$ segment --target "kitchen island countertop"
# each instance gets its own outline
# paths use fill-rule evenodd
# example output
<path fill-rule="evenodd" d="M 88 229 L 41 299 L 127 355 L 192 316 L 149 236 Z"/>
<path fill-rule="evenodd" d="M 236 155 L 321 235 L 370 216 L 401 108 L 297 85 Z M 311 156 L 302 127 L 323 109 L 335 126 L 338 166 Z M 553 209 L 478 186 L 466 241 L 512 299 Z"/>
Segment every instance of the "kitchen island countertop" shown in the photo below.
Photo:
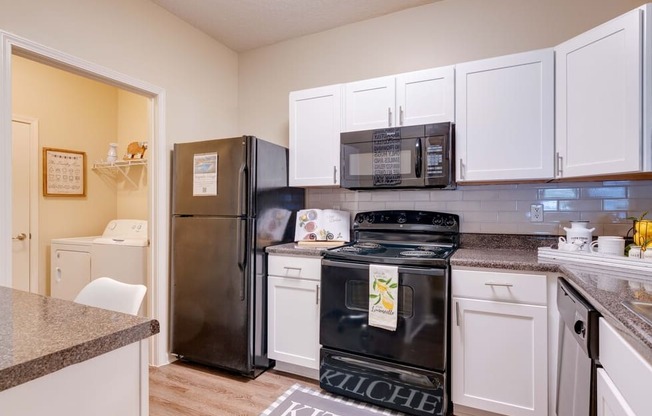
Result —
<path fill-rule="evenodd" d="M 0 392 L 57 371 L 63 368 L 98 356 L 146 338 L 159 332 L 159 324 L 156 320 L 124 314 L 87 306 L 68 301 L 47 297 L 0 286 Z"/>
<path fill-rule="evenodd" d="M 589 265 L 564 264 L 539 262 L 536 250 L 460 248 L 452 256 L 450 262 L 452 267 L 468 267 L 555 273 L 562 275 L 595 307 L 648 362 L 652 363 L 652 326 L 624 307 L 620 302 L 628 300 L 636 300 L 652 302 L 652 280 L 622 269 L 607 270 Z"/>

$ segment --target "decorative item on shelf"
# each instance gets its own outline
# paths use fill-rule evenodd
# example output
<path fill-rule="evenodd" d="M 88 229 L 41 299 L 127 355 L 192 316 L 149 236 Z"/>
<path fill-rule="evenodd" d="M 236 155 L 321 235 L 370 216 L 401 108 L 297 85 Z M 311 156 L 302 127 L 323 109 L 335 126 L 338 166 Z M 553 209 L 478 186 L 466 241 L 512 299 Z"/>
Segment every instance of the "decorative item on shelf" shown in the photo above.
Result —
<path fill-rule="evenodd" d="M 589 245 L 592 241 L 592 232 L 596 229 L 594 228 L 588 229 L 588 221 L 571 221 L 571 228 L 563 227 L 566 232 L 566 242 L 572 244 L 579 245 L 582 251 L 589 252 Z"/>
<path fill-rule="evenodd" d="M 127 151 L 123 158 L 124 160 L 139 159 L 143 159 L 145 152 L 148 147 L 147 141 L 143 141 L 137 142 L 135 141 L 128 144 Z"/>
<path fill-rule="evenodd" d="M 117 148 L 118 144 L 116 143 L 109 143 L 109 148 L 107 154 L 106 161 L 110 163 L 116 162 L 117 158 Z"/>
<path fill-rule="evenodd" d="M 646 219 L 645 218 L 649 211 L 645 211 L 638 217 L 629 217 L 626 219 L 634 221 L 631 229 L 627 232 L 627 237 L 631 231 L 632 233 L 633 244 L 627 247 L 631 250 L 632 246 L 640 246 L 640 257 L 643 259 L 648 248 L 652 249 L 652 220 Z"/>

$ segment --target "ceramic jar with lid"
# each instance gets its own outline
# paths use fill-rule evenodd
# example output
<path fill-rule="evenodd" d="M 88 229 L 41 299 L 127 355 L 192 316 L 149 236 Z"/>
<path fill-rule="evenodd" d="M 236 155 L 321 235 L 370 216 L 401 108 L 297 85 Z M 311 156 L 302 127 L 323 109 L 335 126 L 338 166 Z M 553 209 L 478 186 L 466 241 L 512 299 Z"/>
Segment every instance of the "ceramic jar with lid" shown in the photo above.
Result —
<path fill-rule="evenodd" d="M 588 221 L 571 221 L 571 228 L 563 227 L 566 232 L 566 239 L 567 243 L 578 245 L 582 251 L 589 252 L 589 246 L 592 241 L 592 234 L 595 228 L 588 228 Z"/>

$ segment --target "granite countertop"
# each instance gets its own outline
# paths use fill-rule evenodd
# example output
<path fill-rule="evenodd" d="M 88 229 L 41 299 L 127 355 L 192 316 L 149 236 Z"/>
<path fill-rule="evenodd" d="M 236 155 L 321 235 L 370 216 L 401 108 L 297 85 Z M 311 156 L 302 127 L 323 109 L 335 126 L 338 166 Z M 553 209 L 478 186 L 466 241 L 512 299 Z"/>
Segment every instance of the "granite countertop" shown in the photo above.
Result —
<path fill-rule="evenodd" d="M 642 278 L 640 274 L 632 273 L 622 269 L 607 269 L 590 265 L 565 264 L 539 262 L 536 250 L 459 248 L 452 256 L 450 262 L 453 267 L 495 268 L 500 269 L 558 273 L 564 276 L 578 292 L 604 316 L 607 320 L 649 362 L 652 363 L 652 326 L 624 307 L 621 302 L 627 300 L 635 300 L 652 302 L 652 279 Z"/>
<path fill-rule="evenodd" d="M 159 332 L 159 324 L 156 320 L 114 312 L 82 305 L 72 302 L 33 294 L 0 286 L 0 392 L 56 371 L 73 364 L 81 362 L 146 338 Z"/>
<path fill-rule="evenodd" d="M 289 243 L 266 247 L 265 251 L 270 254 L 277 254 L 290 255 L 301 256 L 318 257 L 322 256 L 323 252 L 333 247 L 305 246 L 301 246 L 294 242 Z"/>

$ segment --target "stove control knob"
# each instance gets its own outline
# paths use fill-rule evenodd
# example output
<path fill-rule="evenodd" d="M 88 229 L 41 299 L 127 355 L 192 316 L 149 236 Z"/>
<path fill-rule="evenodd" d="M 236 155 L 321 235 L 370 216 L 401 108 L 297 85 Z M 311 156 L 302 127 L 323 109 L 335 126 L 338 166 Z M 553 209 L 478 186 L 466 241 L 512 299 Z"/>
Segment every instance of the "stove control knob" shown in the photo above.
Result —
<path fill-rule="evenodd" d="M 433 218 L 432 223 L 435 225 L 442 225 L 443 223 L 443 218 L 439 215 L 438 215 Z"/>
<path fill-rule="evenodd" d="M 454 218 L 455 217 L 448 217 L 445 222 L 445 225 L 449 227 L 455 226 L 456 222 Z"/>
<path fill-rule="evenodd" d="M 366 221 L 370 223 L 373 223 L 375 220 L 374 216 L 372 215 L 374 214 L 371 214 L 366 216 Z"/>
<path fill-rule="evenodd" d="M 406 223 L 407 219 L 407 217 L 405 213 L 400 213 L 397 219 L 397 221 L 399 224 L 403 224 Z"/>
<path fill-rule="evenodd" d="M 355 217 L 354 221 L 358 223 L 363 223 L 365 218 L 363 214 L 357 214 Z"/>

